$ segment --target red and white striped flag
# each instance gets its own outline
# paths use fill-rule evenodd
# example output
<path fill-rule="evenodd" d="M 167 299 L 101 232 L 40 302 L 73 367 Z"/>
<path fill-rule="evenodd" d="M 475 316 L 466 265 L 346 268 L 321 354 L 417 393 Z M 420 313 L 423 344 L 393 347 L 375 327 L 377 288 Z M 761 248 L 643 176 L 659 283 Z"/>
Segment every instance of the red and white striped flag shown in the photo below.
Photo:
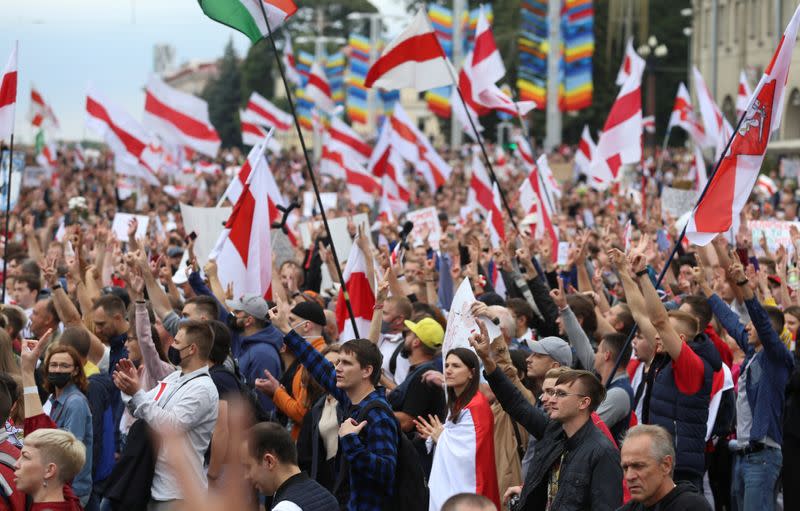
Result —
<path fill-rule="evenodd" d="M 98 135 L 102 137 L 115 155 L 116 171 L 125 175 L 141 178 L 156 186 L 160 184 L 155 176 L 153 156 L 148 149 L 147 141 L 149 137 L 144 128 L 124 110 L 111 103 L 91 87 L 86 97 L 87 126 Z"/>
<path fill-rule="evenodd" d="M 302 77 L 296 65 L 291 39 L 291 38 L 287 30 L 284 34 L 285 38 L 285 41 L 283 49 L 283 60 L 287 79 L 293 83 L 297 87 L 302 86 Z"/>
<path fill-rule="evenodd" d="M 324 70 L 320 62 L 316 61 L 312 65 L 305 91 L 306 99 L 313 102 L 317 108 L 328 113 L 332 113 L 336 106 L 332 96 L 331 88 Z"/>
<path fill-rule="evenodd" d="M 412 164 L 418 174 L 423 175 L 431 190 L 435 190 L 446 182 L 451 173 L 452 169 L 436 151 L 430 141 L 417 127 L 411 120 L 398 102 L 395 106 L 390 120 L 392 131 L 391 143 L 395 146 L 405 160 Z"/>
<path fill-rule="evenodd" d="M 754 92 L 742 121 L 708 186 L 705 194 L 693 210 L 686 229 L 687 239 L 698 245 L 707 245 L 717 234 L 737 228 L 740 213 L 746 204 L 758 176 L 772 133 L 779 128 L 783 110 L 785 92 L 792 55 L 800 22 L 800 6 L 791 19 L 772 59 Z"/>
<path fill-rule="evenodd" d="M 32 125 L 37 128 L 46 128 L 59 129 L 59 124 L 57 118 L 49 105 L 45 101 L 42 95 L 36 88 L 32 87 L 31 90 L 31 102 L 29 115 Z"/>
<path fill-rule="evenodd" d="M 0 140 L 8 141 L 14 130 L 14 123 L 17 89 L 17 59 L 18 45 L 15 41 L 14 46 L 3 74 L 0 78 Z"/>
<path fill-rule="evenodd" d="M 627 164 L 636 164 L 641 160 L 642 150 L 641 144 L 642 126 L 641 78 L 646 63 L 634 52 L 630 53 L 626 52 L 626 63 L 622 66 L 627 72 L 627 76 L 616 99 L 610 111 L 597 145 L 594 157 L 590 167 L 590 171 L 593 177 L 602 181 L 597 183 L 601 187 L 606 187 L 618 179 L 621 166 Z"/>
<path fill-rule="evenodd" d="M 543 153 L 537 161 L 537 166 L 541 175 L 545 193 L 550 197 L 552 204 L 556 204 L 557 200 L 562 197 L 562 192 L 560 184 L 555 177 L 549 165 L 546 154 Z"/>
<path fill-rule="evenodd" d="M 728 141 L 733 134 L 733 129 L 729 122 L 725 119 L 715 101 L 700 71 L 695 67 L 693 70 L 694 75 L 695 87 L 699 105 L 699 109 L 701 114 L 706 135 L 706 139 L 708 146 L 715 147 L 715 159 L 717 160 L 722 157 L 722 154 Z"/>
<path fill-rule="evenodd" d="M 209 120 L 207 103 L 198 97 L 178 90 L 168 86 L 159 76 L 151 75 L 146 88 L 145 110 L 143 117 L 143 124 L 172 144 L 188 146 L 200 153 L 213 158 L 217 155 L 221 142 L 219 136 Z"/>
<path fill-rule="evenodd" d="M 375 304 L 375 297 L 367 277 L 366 255 L 362 253 L 357 243 L 353 243 L 343 274 L 344 289 L 340 289 L 337 299 L 336 310 L 337 325 L 340 339 L 344 342 L 356 338 L 350 319 L 343 291 L 347 291 L 360 337 L 365 336 L 369 331 Z"/>
<path fill-rule="evenodd" d="M 579 145 L 575 154 L 575 164 L 580 172 L 590 177 L 591 177 L 589 173 L 590 166 L 596 146 L 592 138 L 588 125 L 584 125 Z"/>
<path fill-rule="evenodd" d="M 270 215 L 268 182 L 272 176 L 264 154 L 267 144 L 260 144 L 252 149 L 244 168 L 249 166 L 248 175 L 244 177 L 244 184 L 238 199 L 215 247 L 208 257 L 217 262 L 220 281 L 224 287 L 232 283 L 234 296 L 241 296 L 247 293 L 255 293 L 266 297 L 270 296 L 272 273 L 271 220 L 277 217 Z"/>
<path fill-rule="evenodd" d="M 774 180 L 763 174 L 760 174 L 756 182 L 755 189 L 759 192 L 766 196 L 767 198 L 771 198 L 778 191 L 778 187 L 774 181 Z"/>
<path fill-rule="evenodd" d="M 694 147 L 694 153 L 693 164 L 690 170 L 688 177 L 695 185 L 695 189 L 699 191 L 703 190 L 708 180 L 705 162 L 703 156 L 702 151 L 699 145 L 695 144 Z"/>
<path fill-rule="evenodd" d="M 365 87 L 369 88 L 378 87 L 389 90 L 412 88 L 421 91 L 453 84 L 446 56 L 436 36 L 423 6 L 417 13 L 409 26 L 385 48 L 381 55 L 370 68 L 366 76 Z"/>
<path fill-rule="evenodd" d="M 695 145 L 700 145 L 702 148 L 708 146 L 706 133 L 704 128 L 697 120 L 692 106 L 690 94 L 684 83 L 680 83 L 668 125 L 668 130 L 675 126 L 679 127 L 688 133 Z"/>
<path fill-rule="evenodd" d="M 633 37 L 630 37 L 626 44 L 625 54 L 615 82 L 617 86 L 622 86 L 630 76 L 631 74 L 635 72 L 637 67 L 644 64 L 641 58 L 633 47 Z"/>
<path fill-rule="evenodd" d="M 79 143 L 74 146 L 73 151 L 73 164 L 79 169 L 83 170 L 86 166 L 86 158 L 85 151 L 82 145 Z"/>
<path fill-rule="evenodd" d="M 557 257 L 558 245 L 559 240 L 556 228 L 552 222 L 555 212 L 552 208 L 552 206 L 545 198 L 541 188 L 537 165 L 533 164 L 529 169 L 529 174 L 520 187 L 519 192 L 519 200 L 524 212 L 528 214 L 535 212 L 539 218 L 537 219 L 535 236 L 538 238 L 548 236 L 551 242 L 551 246 L 553 257 Z"/>
<path fill-rule="evenodd" d="M 372 149 L 352 127 L 336 116 L 332 116 L 327 130 L 331 139 L 339 144 L 343 150 L 351 153 L 354 158 L 361 163 L 364 164 L 369 160 Z"/>
<path fill-rule="evenodd" d="M 477 153 L 473 153 L 471 168 L 470 188 L 468 192 L 468 204 L 476 205 L 483 209 L 487 216 L 487 224 L 493 246 L 499 246 L 500 240 L 505 240 L 505 232 L 503 219 L 501 211 L 495 199 L 495 194 L 488 174 L 482 162 Z M 499 199 L 499 190 L 497 195 Z"/>
<path fill-rule="evenodd" d="M 738 119 L 743 114 L 747 107 L 750 98 L 752 94 L 752 91 L 749 85 L 745 71 L 743 69 L 740 73 L 737 95 L 736 106 L 736 114 Z"/>
<path fill-rule="evenodd" d="M 278 131 L 291 131 L 293 124 L 293 119 L 291 115 L 280 109 L 268 100 L 256 92 L 252 92 L 246 107 L 246 111 L 255 118 L 258 118 L 258 124 L 274 127 Z"/>
<path fill-rule="evenodd" d="M 51 142 L 46 142 L 42 147 L 41 152 L 36 157 L 36 162 L 41 166 L 50 169 L 56 169 L 58 165 L 57 152 L 57 148 L 55 144 Z"/>
<path fill-rule="evenodd" d="M 269 130 L 261 125 L 262 118 L 254 115 L 251 110 L 240 111 L 240 119 L 242 135 L 242 140 L 244 145 L 253 146 L 266 139 L 268 144 L 268 150 L 273 154 L 280 154 L 282 149 L 281 144 L 273 137 L 267 138 Z"/>
<path fill-rule="evenodd" d="M 642 119 L 642 126 L 645 131 L 649 133 L 655 133 L 656 129 L 655 120 L 655 116 L 649 115 L 651 116 L 644 116 Z"/>
<path fill-rule="evenodd" d="M 396 200 L 398 204 L 403 204 L 402 210 L 407 211 L 410 194 L 404 172 L 405 166 L 400 153 L 392 143 L 393 130 L 390 122 L 385 122 L 374 148 L 367 167 L 370 174 L 379 178 L 383 178 L 382 183 L 384 190 L 392 200 Z"/>

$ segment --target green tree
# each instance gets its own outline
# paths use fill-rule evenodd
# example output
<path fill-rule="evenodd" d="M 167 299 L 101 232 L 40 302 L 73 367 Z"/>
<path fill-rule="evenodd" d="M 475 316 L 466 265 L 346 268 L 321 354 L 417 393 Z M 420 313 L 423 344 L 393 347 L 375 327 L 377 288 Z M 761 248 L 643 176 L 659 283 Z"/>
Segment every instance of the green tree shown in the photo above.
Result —
<path fill-rule="evenodd" d="M 218 75 L 208 82 L 201 95 L 209 104 L 209 116 L 212 123 L 220 137 L 223 147 L 241 147 L 242 142 L 238 111 L 241 99 L 242 89 L 242 79 L 239 67 L 239 60 L 231 38 L 225 48 L 224 54 L 219 63 Z"/>
<path fill-rule="evenodd" d="M 240 105 L 244 107 L 253 91 L 267 98 L 273 97 L 276 85 L 275 78 L 277 72 L 275 65 L 275 58 L 271 43 L 267 39 L 263 39 L 251 46 L 245 58 L 241 64 L 241 98 Z"/>

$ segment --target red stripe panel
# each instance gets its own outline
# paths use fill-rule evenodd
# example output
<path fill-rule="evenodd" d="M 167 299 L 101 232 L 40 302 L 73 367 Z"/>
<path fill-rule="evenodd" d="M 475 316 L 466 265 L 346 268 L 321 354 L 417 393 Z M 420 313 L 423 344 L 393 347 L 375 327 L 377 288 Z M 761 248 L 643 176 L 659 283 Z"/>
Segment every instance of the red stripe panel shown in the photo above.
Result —
<path fill-rule="evenodd" d="M 370 88 L 376 80 L 396 67 L 406 62 L 423 62 L 439 58 L 446 58 L 438 41 L 432 32 L 428 32 L 423 34 L 412 37 L 402 42 L 386 54 L 379 58 L 369 70 L 365 82 L 365 87 Z"/>
<path fill-rule="evenodd" d="M 629 119 L 641 110 L 641 87 L 617 99 L 611 110 L 604 126 L 604 131 L 607 131 Z"/>
<path fill-rule="evenodd" d="M 159 101 L 150 91 L 146 91 L 146 96 L 145 111 L 165 120 L 174 126 L 185 135 L 196 139 L 214 142 L 219 142 L 220 140 L 214 129 L 210 126 L 170 107 Z"/>
<path fill-rule="evenodd" d="M 357 186 L 361 188 L 367 193 L 380 192 L 380 185 L 374 178 L 368 175 L 345 168 L 347 184 Z"/>
<path fill-rule="evenodd" d="M 342 131 L 331 128 L 329 132 L 332 138 L 342 143 L 355 150 L 366 157 L 369 157 L 371 150 L 370 146 L 362 141 L 355 138 Z"/>
<path fill-rule="evenodd" d="M 498 50 L 491 30 L 487 30 L 482 33 L 479 36 L 475 41 L 473 57 L 473 65 L 477 64 L 489 57 L 494 52 Z"/>
<path fill-rule="evenodd" d="M 331 91 L 328 82 L 321 77 L 314 73 L 310 73 L 308 78 L 309 82 L 308 85 L 313 86 L 319 89 L 324 95 L 328 97 L 332 97 Z"/>
<path fill-rule="evenodd" d="M 246 186 L 235 205 L 227 223 L 226 227 L 230 228 L 229 238 L 242 260 L 245 267 L 247 267 L 248 261 L 250 240 L 255 207 L 255 199 L 250 191 L 249 186 Z"/>
<path fill-rule="evenodd" d="M 346 287 L 355 318 L 371 319 L 375 304 L 375 300 L 365 273 L 361 272 L 353 272 L 346 283 Z M 343 329 L 345 322 L 349 320 L 348 310 L 345 304 L 344 296 L 341 290 L 338 295 L 336 308 L 337 314 L 337 324 L 340 331 Z"/>
<path fill-rule="evenodd" d="M 262 129 L 262 128 L 255 124 L 243 122 L 241 124 L 241 129 L 243 133 L 248 133 L 264 137 L 266 136 L 267 132 Z"/>
<path fill-rule="evenodd" d="M 291 125 L 287 123 L 281 121 L 269 111 L 264 109 L 259 105 L 252 101 L 247 103 L 247 109 L 250 110 L 272 122 L 276 129 L 283 130 L 290 129 Z"/>
<path fill-rule="evenodd" d="M 87 96 L 86 108 L 88 113 L 92 116 L 105 122 L 125 147 L 127 151 L 138 158 L 140 158 L 141 154 L 146 147 L 144 143 L 114 123 L 103 105 L 95 101 L 91 97 Z"/>
<path fill-rule="evenodd" d="M 2 79 L 2 83 L 0 83 L 0 108 L 10 105 L 15 103 L 17 90 L 17 71 L 12 71 L 5 74 Z"/>
<path fill-rule="evenodd" d="M 44 106 L 44 101 L 42 97 L 37 91 L 32 89 L 31 92 L 31 101 L 34 103 Z"/>

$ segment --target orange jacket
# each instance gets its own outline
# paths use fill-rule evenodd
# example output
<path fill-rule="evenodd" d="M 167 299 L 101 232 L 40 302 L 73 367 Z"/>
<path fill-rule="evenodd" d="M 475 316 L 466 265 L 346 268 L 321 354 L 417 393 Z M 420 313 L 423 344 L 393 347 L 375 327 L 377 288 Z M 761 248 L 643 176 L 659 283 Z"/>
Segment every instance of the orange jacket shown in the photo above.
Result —
<path fill-rule="evenodd" d="M 291 396 L 283 386 L 279 387 L 272 398 L 273 402 L 277 408 L 293 421 L 294 425 L 291 431 L 291 435 L 294 440 L 298 438 L 304 417 L 308 411 L 306 407 L 307 395 L 307 390 L 302 383 L 305 367 L 300 367 L 292 379 L 292 394 Z M 311 341 L 312 346 L 320 352 L 325 345 L 324 338 L 320 337 Z"/>

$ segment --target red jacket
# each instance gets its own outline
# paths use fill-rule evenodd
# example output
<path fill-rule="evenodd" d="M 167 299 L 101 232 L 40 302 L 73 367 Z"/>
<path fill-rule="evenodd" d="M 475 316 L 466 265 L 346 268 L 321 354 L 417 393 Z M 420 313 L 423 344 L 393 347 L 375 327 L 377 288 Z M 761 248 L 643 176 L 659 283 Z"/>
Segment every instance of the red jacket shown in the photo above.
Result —
<path fill-rule="evenodd" d="M 16 488 L 14 477 L 14 468 L 6 465 L 6 463 L 0 463 L 0 475 L 4 479 L 6 484 L 11 488 L 12 492 L 8 500 L 0 498 L 0 511 L 25 511 L 25 495 Z M 0 452 L 8 455 L 14 460 L 18 459 L 20 455 L 20 451 L 13 443 L 3 440 L 0 444 Z"/>
<path fill-rule="evenodd" d="M 74 494 L 70 484 L 65 483 L 63 487 L 64 502 L 46 503 L 34 503 L 29 511 L 84 511 L 80 503 L 80 499 Z M 24 423 L 24 432 L 26 436 L 37 429 L 58 429 L 57 425 L 45 414 L 43 413 L 32 417 L 26 417 Z M 91 456 L 92 452 L 87 452 L 86 455 Z"/>

